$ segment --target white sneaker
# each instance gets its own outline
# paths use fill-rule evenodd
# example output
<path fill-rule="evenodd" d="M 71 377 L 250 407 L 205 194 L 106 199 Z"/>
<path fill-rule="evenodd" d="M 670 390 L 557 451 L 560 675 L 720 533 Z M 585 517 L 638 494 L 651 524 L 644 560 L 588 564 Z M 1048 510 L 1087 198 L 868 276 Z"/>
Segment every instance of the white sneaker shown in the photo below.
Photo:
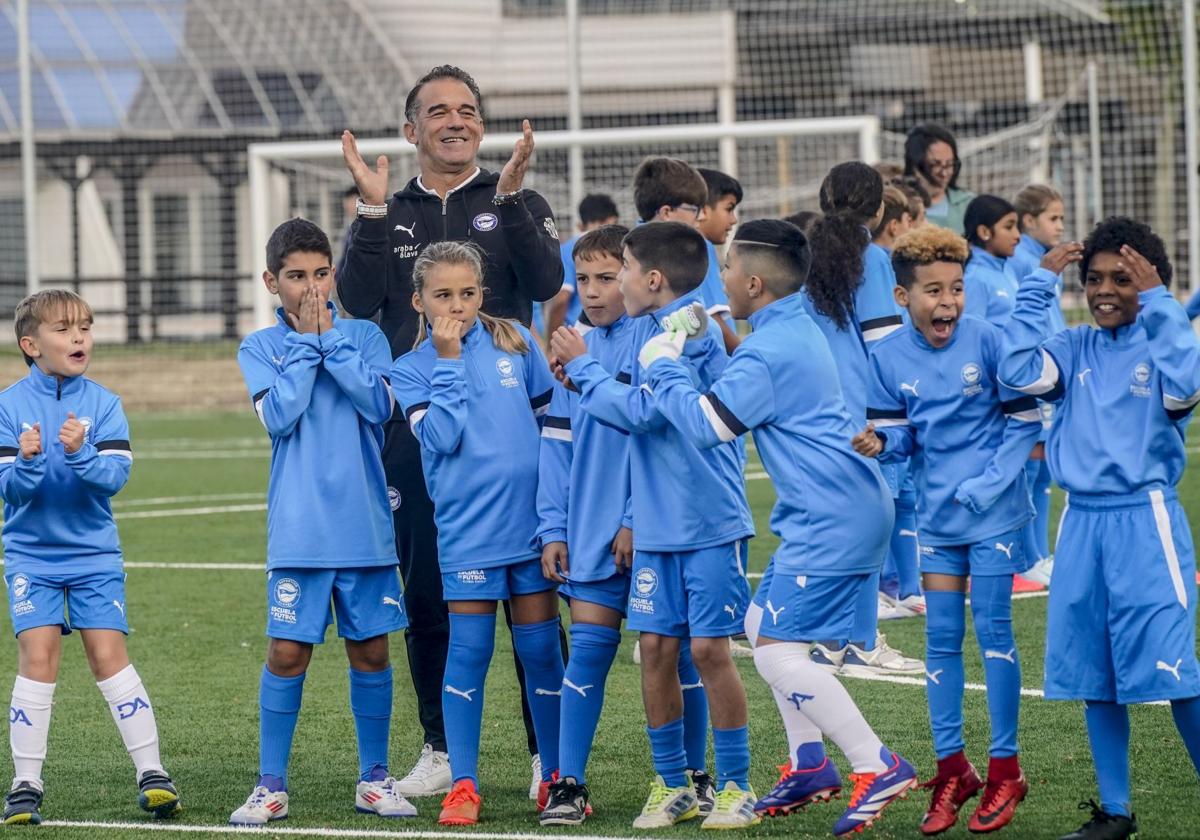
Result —
<path fill-rule="evenodd" d="M 633 822 L 633 827 L 639 829 L 664 828 L 699 816 L 699 810 L 695 792 L 690 784 L 676 789 L 667 787 L 661 776 L 657 776 L 651 785 L 650 794 L 640 814 Z"/>
<path fill-rule="evenodd" d="M 730 652 L 732 657 L 737 658 L 753 658 L 754 654 L 753 649 L 748 645 L 736 640 L 730 637 Z"/>
<path fill-rule="evenodd" d="M 897 602 L 887 595 L 881 592 L 878 596 L 877 603 L 877 621 L 893 620 L 908 617 L 906 613 L 897 606 Z"/>
<path fill-rule="evenodd" d="M 531 760 L 532 779 L 529 790 L 528 798 L 533 801 L 537 801 L 542 780 L 542 767 L 540 755 L 534 755 Z"/>
<path fill-rule="evenodd" d="M 1040 584 L 1049 588 L 1054 565 L 1054 559 L 1051 555 L 1050 557 L 1038 560 L 1030 569 L 1020 574 L 1026 579 Z"/>
<path fill-rule="evenodd" d="M 724 789 L 716 794 L 714 808 L 701 824 L 701 829 L 715 829 L 719 830 L 736 829 L 756 825 L 761 822 L 761 815 L 755 812 L 756 797 L 752 790 L 741 790 L 733 781 L 728 781 Z"/>
<path fill-rule="evenodd" d="M 831 649 L 822 644 L 813 642 L 810 649 L 810 659 L 817 665 L 829 673 L 837 674 L 841 669 L 847 648 Z"/>
<path fill-rule="evenodd" d="M 288 816 L 288 794 L 284 791 L 269 791 L 266 787 L 260 786 L 254 789 L 244 804 L 232 813 L 229 819 L 231 825 L 260 826 L 272 821 L 283 819 Z"/>
<path fill-rule="evenodd" d="M 635 664 L 641 664 L 640 639 L 635 641 L 632 651 L 632 659 Z"/>
<path fill-rule="evenodd" d="M 452 786 L 452 776 L 447 752 L 435 751 L 430 744 L 424 744 L 420 757 L 412 769 L 403 779 L 396 781 L 393 786 L 394 792 L 401 797 L 421 797 L 448 794 Z"/>
<path fill-rule="evenodd" d="M 383 817 L 417 817 L 417 809 L 402 795 L 396 789 L 397 782 L 394 778 L 389 777 L 380 782 L 362 781 L 357 784 L 355 803 L 356 811 L 363 813 L 373 813 Z"/>
<path fill-rule="evenodd" d="M 874 649 L 865 651 L 853 644 L 847 645 L 842 663 L 842 672 L 847 674 L 864 673 L 890 675 L 925 674 L 924 661 L 903 656 L 900 652 L 889 647 L 886 642 L 886 636 L 878 633 Z"/>
<path fill-rule="evenodd" d="M 899 600 L 896 605 L 900 609 L 906 611 L 910 617 L 924 616 L 926 613 L 926 601 L 924 595 L 909 595 Z"/>

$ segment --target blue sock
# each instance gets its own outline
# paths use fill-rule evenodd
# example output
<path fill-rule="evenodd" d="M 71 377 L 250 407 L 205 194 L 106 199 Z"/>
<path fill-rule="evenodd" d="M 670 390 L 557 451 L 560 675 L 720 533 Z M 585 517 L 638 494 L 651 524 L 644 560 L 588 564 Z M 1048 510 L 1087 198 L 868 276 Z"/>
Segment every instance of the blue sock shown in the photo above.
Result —
<path fill-rule="evenodd" d="M 919 566 L 919 549 L 916 525 L 915 499 L 907 494 L 902 494 L 895 502 L 895 524 L 892 535 L 889 554 L 894 561 L 898 583 L 898 595 L 902 598 L 921 594 Z"/>
<path fill-rule="evenodd" d="M 936 758 L 943 759 L 963 749 L 963 711 L 964 677 L 962 648 L 965 631 L 965 593 L 959 592 L 926 590 L 926 679 L 928 704 Z"/>
<path fill-rule="evenodd" d="M 564 667 L 559 638 L 559 618 L 555 618 L 543 622 L 531 624 L 514 624 L 512 628 L 515 649 L 525 671 L 527 700 L 533 720 L 542 770 L 542 781 L 551 782 L 553 773 L 559 769 L 559 733 Z"/>
<path fill-rule="evenodd" d="M 1051 498 L 1050 487 L 1052 481 L 1046 460 L 1030 460 L 1026 464 L 1026 479 L 1035 512 L 1033 527 L 1035 535 L 1035 550 L 1039 560 L 1049 557 L 1049 518 Z"/>
<path fill-rule="evenodd" d="M 1200 696 L 1186 699 L 1171 701 L 1172 712 L 1176 726 L 1184 742 L 1195 769 L 1200 773 Z"/>
<path fill-rule="evenodd" d="M 277 777 L 279 781 L 277 790 L 287 790 L 287 770 L 291 747 L 301 703 L 305 673 L 294 677 L 281 677 L 273 674 L 264 666 L 260 682 L 260 775 Z"/>
<path fill-rule="evenodd" d="M 481 614 L 460 614 L 451 612 L 450 617 L 450 637 L 442 693 L 442 708 L 453 781 L 470 779 L 478 785 L 478 759 L 484 696 L 484 684 L 494 647 L 496 619 L 495 613 Z"/>
<path fill-rule="evenodd" d="M 574 777 L 579 783 L 586 783 L 585 771 L 603 704 L 605 684 L 620 642 L 620 633 L 617 629 L 585 623 L 573 623 L 571 629 L 571 655 L 563 677 L 559 737 L 559 764 L 560 778 Z"/>
<path fill-rule="evenodd" d="M 895 556 L 896 530 L 894 529 L 888 551 L 885 557 L 880 576 L 879 591 L 892 598 L 900 598 L 899 578 Z M 899 529 L 899 522 L 897 522 L 895 528 Z"/>
<path fill-rule="evenodd" d="M 821 766 L 826 760 L 826 753 L 822 741 L 801 744 L 797 748 L 793 763 L 793 770 L 813 769 Z"/>
<path fill-rule="evenodd" d="M 684 744 L 689 769 L 701 771 L 707 767 L 707 749 L 709 718 L 709 710 L 706 692 L 699 673 L 692 659 L 690 644 L 690 639 L 685 638 L 680 640 L 678 672 L 682 690 L 684 717 Z"/>
<path fill-rule="evenodd" d="M 350 705 L 355 724 L 361 781 L 380 781 L 387 778 L 388 748 L 393 696 L 393 679 L 391 665 L 379 672 L 364 672 L 349 668 L 349 683 Z"/>
<path fill-rule="evenodd" d="M 977 640 L 982 653 L 992 738 L 989 755 L 998 758 L 1012 757 L 1018 753 L 1017 733 L 1021 682 L 1021 669 L 1012 629 L 1011 599 L 1012 579 L 1010 574 L 991 576 L 973 576 L 971 582 L 971 604 Z"/>
<path fill-rule="evenodd" d="M 656 728 L 647 726 L 647 732 L 650 742 L 654 769 L 668 787 L 676 788 L 691 785 L 687 775 L 686 756 L 684 746 L 684 724 L 681 718 Z"/>
<path fill-rule="evenodd" d="M 718 791 L 723 790 L 727 782 L 732 781 L 743 790 L 749 790 L 750 751 L 748 737 L 748 726 L 743 726 L 732 729 L 723 729 L 713 728 L 713 739 Z"/>
<path fill-rule="evenodd" d="M 1129 751 L 1130 729 L 1128 713 L 1125 705 L 1108 702 L 1086 701 L 1085 706 L 1085 717 L 1090 745 L 1097 778 L 1102 809 L 1109 814 L 1130 816 L 1130 780 Z"/>

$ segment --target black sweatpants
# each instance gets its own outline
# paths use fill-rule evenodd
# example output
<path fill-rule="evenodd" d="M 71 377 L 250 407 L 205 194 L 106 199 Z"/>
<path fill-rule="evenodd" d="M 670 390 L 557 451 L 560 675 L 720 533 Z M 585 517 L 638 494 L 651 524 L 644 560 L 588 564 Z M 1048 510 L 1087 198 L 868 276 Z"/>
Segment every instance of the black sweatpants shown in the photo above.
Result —
<path fill-rule="evenodd" d="M 442 592 L 433 504 L 429 497 L 423 474 L 420 447 L 399 411 L 386 425 L 383 457 L 386 477 L 392 501 L 397 550 L 409 623 L 406 633 L 408 660 L 425 741 L 438 751 L 447 750 L 441 702 L 442 687 L 449 642 L 449 614 Z M 514 647 L 513 653 L 517 676 L 521 689 L 521 704 L 530 755 L 537 754 L 536 738 L 525 693 L 525 676 Z M 566 634 L 560 623 L 559 634 L 565 662 L 567 655 Z M 509 605 L 504 603 L 505 620 L 511 629 L 512 621 Z"/>

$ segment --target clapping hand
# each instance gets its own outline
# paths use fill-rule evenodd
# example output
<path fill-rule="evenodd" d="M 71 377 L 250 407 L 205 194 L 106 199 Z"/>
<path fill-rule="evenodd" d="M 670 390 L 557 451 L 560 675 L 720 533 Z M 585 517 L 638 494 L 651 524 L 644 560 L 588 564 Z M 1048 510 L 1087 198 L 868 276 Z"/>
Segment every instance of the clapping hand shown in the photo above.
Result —
<path fill-rule="evenodd" d="M 380 205 L 385 204 L 388 186 L 388 160 L 384 154 L 377 157 L 375 171 L 369 167 L 359 151 L 355 137 L 349 130 L 344 130 L 342 137 L 343 158 L 346 166 L 353 178 L 362 201 L 369 205 Z"/>
<path fill-rule="evenodd" d="M 84 425 L 77 419 L 74 413 L 68 412 L 68 418 L 59 431 L 58 437 L 67 454 L 73 454 L 81 448 L 86 432 Z"/>
<path fill-rule="evenodd" d="M 501 171 L 496 187 L 496 195 L 504 195 L 514 193 L 522 189 L 524 179 L 528 169 L 534 148 L 534 141 L 532 127 L 528 119 L 522 121 L 522 137 L 515 143 L 512 155 Z"/>

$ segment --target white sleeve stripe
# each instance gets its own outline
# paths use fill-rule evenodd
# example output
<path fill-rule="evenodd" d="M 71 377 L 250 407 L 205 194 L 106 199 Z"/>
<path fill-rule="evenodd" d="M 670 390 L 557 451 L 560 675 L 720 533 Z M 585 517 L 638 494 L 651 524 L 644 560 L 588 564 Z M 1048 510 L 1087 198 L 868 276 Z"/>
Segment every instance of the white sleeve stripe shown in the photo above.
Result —
<path fill-rule="evenodd" d="M 115 450 L 101 450 L 98 454 L 102 456 L 119 456 L 127 458 L 132 461 L 133 459 L 133 453 L 129 450 Z"/>
<path fill-rule="evenodd" d="M 731 314 L 731 308 L 726 304 L 722 304 L 718 303 L 711 306 L 707 309 L 707 313 L 710 315 Z"/>
<path fill-rule="evenodd" d="M 414 411 L 409 415 L 408 420 L 410 427 L 415 427 L 417 423 L 419 423 L 427 413 L 427 409 L 419 409 Z"/>
<path fill-rule="evenodd" d="M 648 384 L 644 383 L 640 385 L 641 389 L 645 391 L 652 396 L 654 392 Z"/>
<path fill-rule="evenodd" d="M 1042 418 L 1040 409 L 1036 408 L 1017 412 L 1005 415 L 1006 417 L 1023 422 L 1032 422 L 1041 423 Z"/>
<path fill-rule="evenodd" d="M 1184 398 L 1174 397 L 1164 392 L 1163 397 L 1163 402 L 1164 406 L 1167 410 L 1176 411 L 1185 410 L 1190 408 L 1200 402 L 1200 389 L 1189 396 Z"/>
<path fill-rule="evenodd" d="M 0 464 L 6 464 L 15 462 L 17 456 L 5 456 L 0 458 Z"/>
<path fill-rule="evenodd" d="M 864 341 L 871 342 L 881 339 L 885 337 L 901 327 L 903 323 L 897 323 L 871 328 L 863 331 L 863 337 Z"/>
<path fill-rule="evenodd" d="M 546 404 L 539 407 L 533 409 L 534 417 L 540 417 L 545 415 L 549 412 L 550 404 L 547 402 Z"/>
<path fill-rule="evenodd" d="M 544 426 L 541 432 L 541 438 L 556 440 L 570 443 L 573 442 L 572 430 L 568 429 L 546 426 Z"/>
<path fill-rule="evenodd" d="M 721 419 L 716 410 L 706 395 L 699 396 L 699 404 L 704 415 L 721 441 L 726 442 L 733 441 L 737 436 Z"/>
<path fill-rule="evenodd" d="M 870 421 L 876 428 L 905 426 L 910 425 L 910 421 L 906 418 L 877 418 Z"/>
<path fill-rule="evenodd" d="M 385 378 L 386 391 L 388 395 L 389 403 L 389 413 L 394 412 L 396 402 L 394 394 L 389 384 Z"/>
<path fill-rule="evenodd" d="M 1035 381 L 1024 386 L 1013 386 L 1015 390 L 1035 396 L 1047 393 L 1052 390 L 1058 385 L 1060 378 L 1060 371 L 1051 354 L 1042 349 L 1042 370 L 1039 378 Z"/>
<path fill-rule="evenodd" d="M 264 397 L 257 400 L 254 404 L 254 408 L 262 424 L 267 428 L 267 425 L 264 414 L 263 405 Z"/>

